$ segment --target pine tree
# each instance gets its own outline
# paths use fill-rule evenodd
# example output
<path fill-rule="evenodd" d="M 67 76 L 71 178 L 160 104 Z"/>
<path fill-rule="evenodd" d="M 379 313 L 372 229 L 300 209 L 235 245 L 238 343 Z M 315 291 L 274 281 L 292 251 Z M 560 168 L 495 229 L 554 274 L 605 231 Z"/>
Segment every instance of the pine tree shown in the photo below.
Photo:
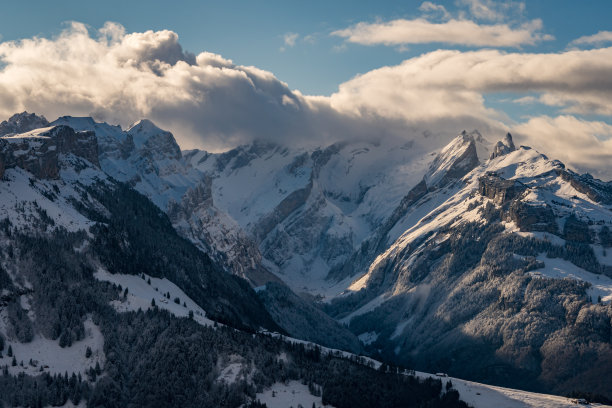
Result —
<path fill-rule="evenodd" d="M 155 299 L 153 298 L 152 297 L 151 306 L 154 307 L 156 306 Z"/>
<path fill-rule="evenodd" d="M 9 357 L 13 357 L 13 352 L 12 347 L 13 346 L 9 345 L 7 355 Z"/>
<path fill-rule="evenodd" d="M 15 356 L 13 356 L 11 365 L 14 367 L 17 366 L 17 362 Z"/>
<path fill-rule="evenodd" d="M 92 354 L 92 351 L 90 347 L 88 346 L 86 349 L 85 357 L 88 358 L 90 358 Z"/>

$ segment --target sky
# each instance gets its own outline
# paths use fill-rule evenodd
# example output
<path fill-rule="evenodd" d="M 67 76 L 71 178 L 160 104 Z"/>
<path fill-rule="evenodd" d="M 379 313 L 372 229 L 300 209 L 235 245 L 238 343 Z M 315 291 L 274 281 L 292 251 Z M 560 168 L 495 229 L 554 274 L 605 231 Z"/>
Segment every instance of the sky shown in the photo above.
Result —
<path fill-rule="evenodd" d="M 125 126 L 143 116 L 172 131 L 183 148 L 200 147 L 215 151 L 263 138 L 290 144 L 324 144 L 348 138 L 390 138 L 414 139 L 437 148 L 462 130 L 476 128 L 494 141 L 510 130 L 521 143 L 528 144 L 579 169 L 612 179 L 612 3 L 607 0 L 580 2 L 566 0 L 503 1 L 484 0 L 351 2 L 347 1 L 181 1 L 171 5 L 166 1 L 57 1 L 8 2 L 0 15 L 0 120 L 22 109 L 44 114 L 50 119 L 64 114 L 85 115 Z"/>

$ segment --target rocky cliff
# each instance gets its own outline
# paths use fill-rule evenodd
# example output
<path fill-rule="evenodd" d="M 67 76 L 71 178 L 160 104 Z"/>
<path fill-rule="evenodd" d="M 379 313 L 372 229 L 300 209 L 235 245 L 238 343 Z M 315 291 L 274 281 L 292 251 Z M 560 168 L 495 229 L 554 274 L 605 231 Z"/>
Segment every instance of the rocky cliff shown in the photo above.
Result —
<path fill-rule="evenodd" d="M 94 132 L 75 132 L 72 128 L 65 126 L 56 126 L 36 130 L 25 133 L 0 137 L 0 153 L 2 165 L 0 165 L 0 177 L 6 168 L 19 167 L 28 171 L 38 178 L 43 179 L 55 179 L 59 177 L 60 166 L 59 155 L 72 155 L 86 160 L 97 167 L 99 167 L 97 144 Z"/>

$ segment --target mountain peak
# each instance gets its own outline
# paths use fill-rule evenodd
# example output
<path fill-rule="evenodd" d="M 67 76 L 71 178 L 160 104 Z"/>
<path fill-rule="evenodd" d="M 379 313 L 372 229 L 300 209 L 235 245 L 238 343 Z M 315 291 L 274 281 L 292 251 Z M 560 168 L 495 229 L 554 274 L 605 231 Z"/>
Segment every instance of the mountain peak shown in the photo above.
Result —
<path fill-rule="evenodd" d="M 135 123 L 127 129 L 126 133 L 131 136 L 137 149 L 142 150 L 151 150 L 151 155 L 159 159 L 167 158 L 172 159 L 179 159 L 182 157 L 180 148 L 176 142 L 175 138 L 171 133 L 160 128 L 151 121 L 147 119 L 142 119 Z"/>
<path fill-rule="evenodd" d="M 491 154 L 490 159 L 494 159 L 495 158 L 506 154 L 516 150 L 516 148 L 513 142 L 512 136 L 509 132 L 504 136 L 503 140 L 498 141 L 495 145 Z"/>
<path fill-rule="evenodd" d="M 8 119 L 0 123 L 0 137 L 9 134 L 15 134 L 27 132 L 39 128 L 45 127 L 49 125 L 49 123 L 45 117 L 24 111 L 20 113 L 15 114 Z"/>
<path fill-rule="evenodd" d="M 134 133 L 145 133 L 150 134 L 166 132 L 154 124 L 151 120 L 147 119 L 141 119 L 130 126 L 126 131 L 131 134 Z"/>
<path fill-rule="evenodd" d="M 442 150 L 430 165 L 427 173 L 425 176 L 425 181 L 428 188 L 435 186 L 441 187 L 446 184 L 452 179 L 457 179 L 462 177 L 479 164 L 478 156 L 473 132 L 468 133 L 464 130 L 447 145 Z M 478 136 L 482 137 L 476 130 Z"/>

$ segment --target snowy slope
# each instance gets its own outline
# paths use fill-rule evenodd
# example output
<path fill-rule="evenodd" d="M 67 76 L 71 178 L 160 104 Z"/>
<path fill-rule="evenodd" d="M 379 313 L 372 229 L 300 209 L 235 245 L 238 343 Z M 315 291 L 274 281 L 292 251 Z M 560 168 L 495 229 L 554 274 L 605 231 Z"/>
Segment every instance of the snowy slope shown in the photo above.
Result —
<path fill-rule="evenodd" d="M 155 300 L 155 306 L 161 309 L 167 310 L 172 314 L 178 317 L 188 317 L 190 311 L 192 311 L 194 320 L 203 325 L 207 326 L 211 326 L 215 323 L 206 317 L 206 312 L 177 286 L 166 278 L 161 279 L 153 277 L 143 273 L 141 276 L 121 274 L 112 274 L 100 268 L 94 275 L 96 279 L 113 283 L 121 286 L 123 290 L 128 290 L 127 296 L 122 296 L 121 300 L 113 301 L 113 306 L 117 311 L 122 312 L 142 310 L 147 310 L 152 308 L 152 300 Z M 174 302 L 178 297 L 179 303 Z M 169 298 L 164 295 L 169 294 Z"/>
<path fill-rule="evenodd" d="M 346 262 L 348 258 L 392 212 L 409 189 L 422 179 L 431 160 L 431 152 L 414 142 L 390 141 L 375 143 L 351 141 L 314 149 L 294 149 L 270 143 L 258 142 L 219 154 L 207 154 L 192 151 L 187 154 L 192 165 L 212 177 L 212 195 L 217 207 L 224 209 L 241 227 L 256 239 L 264 259 L 263 264 L 296 291 L 329 298 L 344 290 L 348 282 L 329 281 L 328 273 L 331 269 Z"/>

